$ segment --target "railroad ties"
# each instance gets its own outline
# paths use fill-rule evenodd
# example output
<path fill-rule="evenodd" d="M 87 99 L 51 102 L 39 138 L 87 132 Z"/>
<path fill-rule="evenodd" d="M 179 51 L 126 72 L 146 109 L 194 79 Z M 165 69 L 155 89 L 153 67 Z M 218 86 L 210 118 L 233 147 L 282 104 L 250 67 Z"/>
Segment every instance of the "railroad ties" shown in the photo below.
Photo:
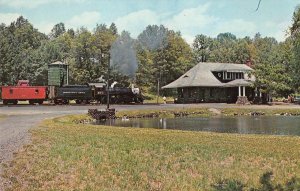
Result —
<path fill-rule="evenodd" d="M 114 119 L 116 118 L 115 113 L 115 109 L 98 110 L 96 109 L 90 109 L 89 108 L 88 113 L 90 116 L 98 121 L 101 121 L 109 119 Z"/>

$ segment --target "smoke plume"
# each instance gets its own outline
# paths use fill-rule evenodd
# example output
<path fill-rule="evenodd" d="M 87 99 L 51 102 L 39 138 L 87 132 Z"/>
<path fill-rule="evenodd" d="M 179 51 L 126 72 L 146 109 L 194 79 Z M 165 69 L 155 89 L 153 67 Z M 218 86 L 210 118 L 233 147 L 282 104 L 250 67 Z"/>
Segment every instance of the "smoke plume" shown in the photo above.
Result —
<path fill-rule="evenodd" d="M 138 67 L 137 62 L 134 40 L 131 38 L 129 33 L 125 31 L 123 31 L 119 38 L 114 42 L 112 46 L 110 51 L 111 55 L 111 66 L 112 68 L 117 70 L 123 74 L 133 78 L 135 77 L 135 73 Z"/>

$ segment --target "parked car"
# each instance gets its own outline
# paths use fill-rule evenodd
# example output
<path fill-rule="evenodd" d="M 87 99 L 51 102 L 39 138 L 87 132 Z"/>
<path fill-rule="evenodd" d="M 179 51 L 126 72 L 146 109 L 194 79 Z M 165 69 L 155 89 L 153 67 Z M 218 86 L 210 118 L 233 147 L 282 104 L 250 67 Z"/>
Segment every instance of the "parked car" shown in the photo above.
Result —
<path fill-rule="evenodd" d="M 298 95 L 294 97 L 294 103 L 300 104 L 300 95 Z"/>

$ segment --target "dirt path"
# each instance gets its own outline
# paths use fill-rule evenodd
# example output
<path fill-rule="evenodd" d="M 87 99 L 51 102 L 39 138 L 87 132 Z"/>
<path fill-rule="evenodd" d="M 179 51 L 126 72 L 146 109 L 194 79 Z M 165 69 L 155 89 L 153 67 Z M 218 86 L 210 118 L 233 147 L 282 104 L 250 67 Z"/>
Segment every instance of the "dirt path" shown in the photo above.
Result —
<path fill-rule="evenodd" d="M 30 139 L 30 134 L 28 130 L 31 128 L 37 126 L 41 122 L 46 119 L 52 118 L 69 114 L 73 114 L 86 113 L 86 110 L 64 110 L 62 111 L 58 108 L 50 110 L 44 107 L 44 110 L 29 110 L 31 109 L 21 110 L 16 109 L 14 110 L 0 110 L 0 113 L 7 115 L 5 118 L 1 118 L 0 125 L 0 175 L 2 174 L 2 165 L 9 161 L 13 158 L 13 153 L 17 152 L 24 144 L 29 143 Z M 0 191 L 2 191 L 4 183 L 0 176 Z"/>

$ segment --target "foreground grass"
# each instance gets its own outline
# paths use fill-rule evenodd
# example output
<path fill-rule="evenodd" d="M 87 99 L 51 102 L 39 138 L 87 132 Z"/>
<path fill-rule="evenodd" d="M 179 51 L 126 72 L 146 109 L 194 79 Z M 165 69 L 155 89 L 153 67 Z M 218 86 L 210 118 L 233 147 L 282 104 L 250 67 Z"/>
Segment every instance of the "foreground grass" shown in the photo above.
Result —
<path fill-rule="evenodd" d="M 14 161 L 5 168 L 4 177 L 12 182 L 11 190 L 138 190 L 210 190 L 212 184 L 222 179 L 234 179 L 242 181 L 249 186 L 257 185 L 262 174 L 267 171 L 274 171 L 275 182 L 282 183 L 293 176 L 300 174 L 300 138 L 296 137 L 262 136 L 226 134 L 147 129 L 120 128 L 103 126 L 81 125 L 72 123 L 73 117 L 65 117 L 46 121 L 38 128 L 32 130 L 32 143 L 17 154 Z"/>

